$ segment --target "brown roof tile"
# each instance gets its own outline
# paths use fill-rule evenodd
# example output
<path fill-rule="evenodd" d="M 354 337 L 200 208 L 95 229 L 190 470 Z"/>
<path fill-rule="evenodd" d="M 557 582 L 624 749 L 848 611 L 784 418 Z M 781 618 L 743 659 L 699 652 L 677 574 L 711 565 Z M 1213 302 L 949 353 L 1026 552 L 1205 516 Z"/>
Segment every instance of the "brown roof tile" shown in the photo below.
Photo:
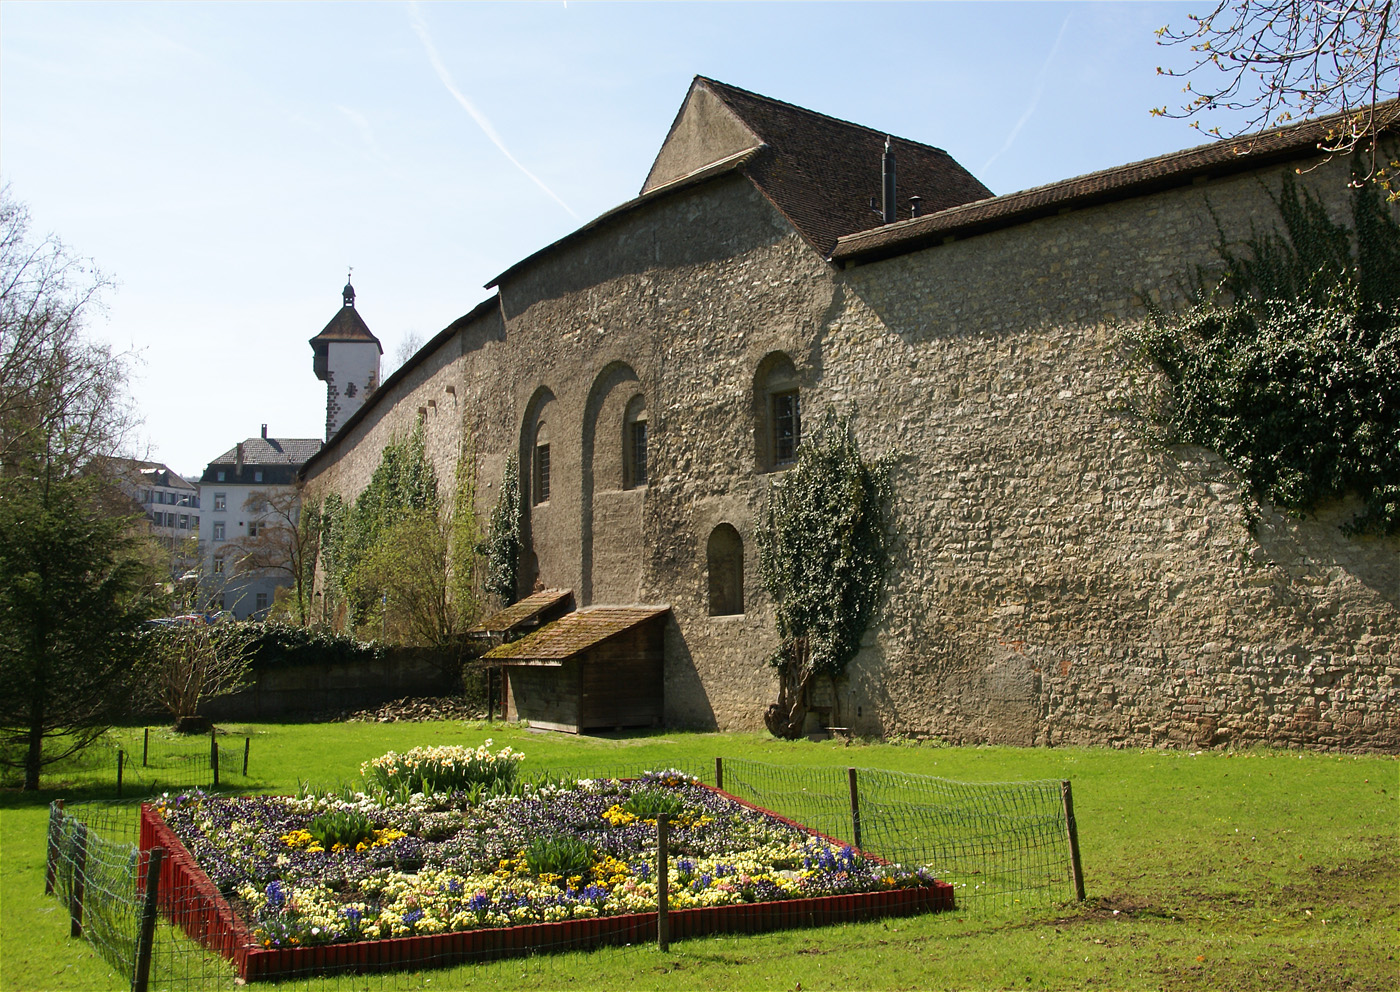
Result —
<path fill-rule="evenodd" d="M 882 157 L 887 133 L 828 116 L 703 77 L 696 77 L 696 85 L 705 86 L 730 108 L 767 146 L 743 167 L 746 174 L 824 257 L 830 254 L 838 237 L 881 226 L 884 221 L 870 208 L 870 199 L 881 197 Z M 921 196 L 923 211 L 935 211 L 993 195 L 989 190 L 942 149 L 894 136 L 891 144 L 896 157 L 896 190 L 901 212 L 908 210 L 909 196 Z"/>
<path fill-rule="evenodd" d="M 564 601 L 572 599 L 572 592 L 568 590 L 546 590 L 533 594 L 490 616 L 466 632 L 470 635 L 508 634 L 515 629 L 530 622 L 548 610 Z"/>
<path fill-rule="evenodd" d="M 1341 118 L 1340 114 L 1266 131 L 1251 137 L 1216 142 L 1010 194 L 951 207 L 925 216 L 841 237 L 830 257 L 832 261 L 873 261 L 941 243 L 948 238 L 967 236 L 1026 222 L 1065 210 L 1133 197 L 1189 183 L 1199 177 L 1217 177 L 1320 154 L 1316 148 Z M 1378 113 L 1392 128 L 1400 118 L 1400 101 L 1391 101 L 1378 107 Z"/>
<path fill-rule="evenodd" d="M 670 610 L 670 606 L 630 606 L 626 607 L 591 607 L 568 614 L 519 640 L 500 645 L 485 654 L 484 659 L 509 662 L 564 660 L 643 623 L 664 615 Z"/>
<path fill-rule="evenodd" d="M 352 304 L 341 307 L 319 334 L 309 340 L 314 345 L 318 342 L 343 341 L 366 341 L 381 344 Z M 380 350 L 382 354 L 382 344 Z"/>

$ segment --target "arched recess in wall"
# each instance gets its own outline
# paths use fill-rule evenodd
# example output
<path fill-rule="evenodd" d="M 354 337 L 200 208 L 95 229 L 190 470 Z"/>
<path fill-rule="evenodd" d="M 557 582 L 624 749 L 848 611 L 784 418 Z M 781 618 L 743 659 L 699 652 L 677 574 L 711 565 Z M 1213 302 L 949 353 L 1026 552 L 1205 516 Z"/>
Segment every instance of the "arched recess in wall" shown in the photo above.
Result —
<path fill-rule="evenodd" d="M 559 523 L 549 519 L 548 508 L 556 481 L 553 475 L 552 434 L 560 432 L 552 422 L 558 407 L 553 392 L 543 385 L 535 391 L 527 405 L 521 429 L 518 459 L 522 506 L 522 553 L 518 577 L 517 595 L 529 595 L 538 576 L 548 580 L 544 573 L 548 562 L 542 562 L 539 552 L 542 537 L 546 545 L 551 524 Z"/>
<path fill-rule="evenodd" d="M 708 611 L 710 616 L 738 615 L 744 613 L 744 564 L 743 541 L 735 527 L 727 523 L 721 523 L 712 530 L 708 538 L 706 557 L 707 563 Z"/>
<path fill-rule="evenodd" d="M 606 366 L 594 380 L 585 407 L 582 441 L 581 533 L 582 545 L 580 604 L 636 602 L 639 596 L 642 571 L 642 505 L 646 483 L 649 442 L 646 399 L 639 377 L 630 365 L 617 361 Z"/>
<path fill-rule="evenodd" d="M 801 439 L 802 409 L 799 378 L 794 363 L 785 352 L 774 352 L 765 357 L 759 364 L 755 373 L 752 406 L 756 462 L 760 472 L 777 471 L 795 462 L 797 449 Z"/>

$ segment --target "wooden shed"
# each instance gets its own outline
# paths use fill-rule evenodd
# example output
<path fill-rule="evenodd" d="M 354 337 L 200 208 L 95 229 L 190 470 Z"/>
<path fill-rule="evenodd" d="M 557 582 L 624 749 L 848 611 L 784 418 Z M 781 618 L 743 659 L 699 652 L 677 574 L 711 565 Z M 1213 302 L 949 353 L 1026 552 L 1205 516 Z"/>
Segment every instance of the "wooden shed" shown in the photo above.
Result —
<path fill-rule="evenodd" d="M 528 721 L 531 726 L 576 733 L 589 731 L 661 726 L 664 710 L 664 623 L 670 606 L 636 606 L 628 607 L 593 607 L 569 613 L 521 639 L 494 647 L 483 659 L 503 666 L 506 676 L 507 719 Z"/>
<path fill-rule="evenodd" d="M 468 667 L 483 670 L 485 675 L 488 719 L 507 716 L 504 676 L 499 665 L 485 659 L 489 651 L 502 643 L 516 640 L 572 611 L 574 607 L 574 598 L 571 590 L 550 589 L 537 592 L 484 619 L 465 633 L 473 660 Z"/>

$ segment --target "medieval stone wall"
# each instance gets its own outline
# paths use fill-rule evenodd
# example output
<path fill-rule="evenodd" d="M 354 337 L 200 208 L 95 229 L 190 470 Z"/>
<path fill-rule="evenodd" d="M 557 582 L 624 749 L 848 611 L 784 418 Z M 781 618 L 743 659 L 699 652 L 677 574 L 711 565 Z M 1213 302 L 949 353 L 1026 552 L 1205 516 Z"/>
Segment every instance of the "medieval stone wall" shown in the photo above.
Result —
<path fill-rule="evenodd" d="M 1400 643 L 1400 540 L 1343 537 L 1344 506 L 1301 522 L 1268 512 L 1253 535 L 1245 524 L 1238 478 L 1207 451 L 1154 448 L 1129 406 L 1147 384 L 1122 351 L 1120 327 L 1144 319 L 1143 298 L 1169 304 L 1194 264 L 1211 264 L 1216 218 L 1233 238 L 1277 216 L 1264 188 L 1278 189 L 1277 169 L 1059 216 L 842 273 L 848 301 L 822 348 L 831 394 L 859 404 L 863 442 L 902 450 L 895 515 L 901 546 L 884 621 L 853 668 L 848 691 L 870 729 L 926 732 L 953 740 L 1019 743 L 1211 744 L 1259 741 L 1400 746 Z M 1339 217 L 1347 217 L 1340 163 L 1307 176 Z"/>
<path fill-rule="evenodd" d="M 1194 263 L 1210 264 L 1217 222 L 1238 235 L 1275 214 L 1258 176 L 1244 176 L 1086 209 L 840 272 L 827 265 L 748 182 L 735 176 L 656 198 L 540 255 L 502 281 L 500 315 L 479 318 L 404 379 L 316 466 L 312 488 L 353 496 L 367 482 L 387 438 L 410 429 L 421 408 L 440 482 L 448 486 L 463 431 L 478 453 L 478 515 L 490 513 L 508 453 L 520 457 L 531 550 L 521 584 L 572 588 L 580 602 L 668 602 L 666 713 L 670 725 L 757 729 L 777 687 L 766 661 L 777 645 L 771 606 L 760 584 L 753 536 L 767 487 L 780 476 L 767 449 L 767 391 L 797 387 L 809 426 L 826 405 L 855 409 L 864 451 L 899 450 L 894 523 L 900 537 L 883 617 L 833 699 L 840 722 L 865 733 L 929 733 L 951 740 L 1019 743 L 1210 744 L 1259 741 L 1400 747 L 1400 541 L 1342 537 L 1343 507 L 1302 522 L 1267 513 L 1253 534 L 1244 524 L 1238 479 L 1208 452 L 1154 448 L 1129 408 L 1149 379 L 1122 352 L 1121 326 L 1142 318 L 1144 300 L 1170 305 Z M 743 539 L 743 613 L 711 617 L 706 550 L 712 531 L 728 523 Z M 628 484 L 623 425 L 640 408 L 648 420 L 649 473 L 645 486 Z M 550 499 L 534 503 L 530 468 L 539 438 L 550 444 Z M 1344 217 L 1343 184 L 1334 165 L 1307 175 Z"/>

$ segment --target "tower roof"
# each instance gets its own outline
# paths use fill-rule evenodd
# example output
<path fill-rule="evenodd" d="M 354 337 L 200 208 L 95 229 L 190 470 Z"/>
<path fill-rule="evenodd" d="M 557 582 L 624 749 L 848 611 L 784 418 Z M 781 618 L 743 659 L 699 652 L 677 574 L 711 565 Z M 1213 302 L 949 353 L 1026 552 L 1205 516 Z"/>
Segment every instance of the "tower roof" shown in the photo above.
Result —
<path fill-rule="evenodd" d="M 309 340 L 314 349 L 320 344 L 332 342 L 373 342 L 383 354 L 382 345 L 377 337 L 372 333 L 354 306 L 355 291 L 348 280 L 342 292 L 344 304 L 318 335 Z"/>

